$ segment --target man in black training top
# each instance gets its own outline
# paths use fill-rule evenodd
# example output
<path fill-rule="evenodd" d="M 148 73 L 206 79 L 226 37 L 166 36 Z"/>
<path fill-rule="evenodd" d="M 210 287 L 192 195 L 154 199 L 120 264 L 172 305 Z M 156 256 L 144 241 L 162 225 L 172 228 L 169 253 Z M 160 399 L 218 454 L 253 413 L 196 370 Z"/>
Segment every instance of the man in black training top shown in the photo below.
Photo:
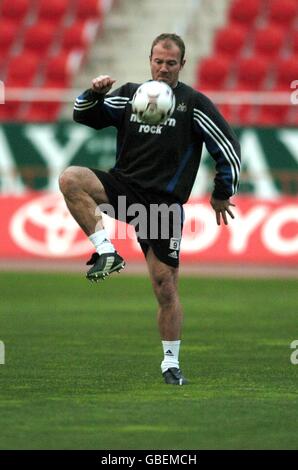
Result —
<path fill-rule="evenodd" d="M 77 98 L 74 109 L 74 121 L 98 130 L 110 126 L 117 127 L 117 149 L 115 166 L 107 172 L 81 167 L 70 166 L 60 176 L 60 187 L 70 212 L 94 245 L 96 251 L 88 262 L 92 266 L 87 275 L 88 280 L 98 280 L 124 267 L 125 261 L 116 251 L 103 226 L 99 204 L 110 204 L 114 210 L 116 219 L 132 222 L 133 216 L 118 213 L 119 196 L 126 197 L 127 209 L 133 204 L 141 204 L 147 211 L 147 230 L 139 226 L 135 227 L 140 245 L 145 256 L 152 284 L 159 305 L 158 323 L 164 354 L 161 368 L 165 383 L 182 385 L 187 383 L 179 367 L 179 354 L 182 320 L 182 311 L 177 290 L 180 240 L 183 218 L 182 206 L 188 199 L 194 183 L 200 161 L 203 142 L 216 163 L 216 174 L 210 203 L 215 212 L 217 224 L 228 223 L 227 214 L 234 219 L 229 198 L 237 191 L 240 168 L 240 148 L 232 130 L 209 99 L 178 80 L 179 74 L 185 63 L 185 47 L 181 38 L 174 34 L 161 34 L 153 41 L 150 57 L 151 79 L 166 82 L 173 90 L 176 101 L 174 113 L 164 124 L 156 126 L 143 125 L 132 112 L 132 99 L 139 84 L 127 83 L 107 95 L 115 82 L 109 75 L 101 75 L 92 80 L 91 88 Z M 179 224 L 174 216 L 167 218 L 167 235 L 161 232 L 165 227 L 158 229 L 158 236 L 150 236 L 148 230 L 166 219 L 161 211 L 157 221 L 149 216 L 150 208 L 156 204 L 180 209 Z"/>

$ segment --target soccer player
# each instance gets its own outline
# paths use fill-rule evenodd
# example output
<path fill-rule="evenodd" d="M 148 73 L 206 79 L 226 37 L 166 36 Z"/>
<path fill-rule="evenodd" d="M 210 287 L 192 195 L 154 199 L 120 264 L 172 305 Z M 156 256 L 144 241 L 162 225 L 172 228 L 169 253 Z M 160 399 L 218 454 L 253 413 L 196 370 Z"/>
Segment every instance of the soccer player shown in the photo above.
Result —
<path fill-rule="evenodd" d="M 98 280 L 124 267 L 125 262 L 110 241 L 104 228 L 100 209 L 100 204 L 110 204 L 114 210 L 116 219 L 132 222 L 132 216 L 120 214 L 118 204 L 120 196 L 126 197 L 128 209 L 133 204 L 143 204 L 149 214 L 151 206 L 155 204 L 179 208 L 188 200 L 199 166 L 203 143 L 216 162 L 216 174 L 210 203 L 215 212 L 217 224 L 228 224 L 228 216 L 234 218 L 230 197 L 237 191 L 240 168 L 240 147 L 232 130 L 211 101 L 203 94 L 179 81 L 179 74 L 185 63 L 185 46 L 183 40 L 175 34 L 161 34 L 153 40 L 150 56 L 151 75 L 153 80 L 166 82 L 173 90 L 176 101 L 174 113 L 162 126 L 146 126 L 137 120 L 132 111 L 132 99 L 139 84 L 127 83 L 109 94 L 115 80 L 108 75 L 101 75 L 92 80 L 91 87 L 77 98 L 74 108 L 74 120 L 97 130 L 110 126 L 117 127 L 117 149 L 115 166 L 108 172 L 82 167 L 69 166 L 60 176 L 60 187 L 70 212 L 94 245 L 96 251 L 88 263 L 93 266 L 87 273 L 88 280 Z M 179 385 L 188 383 L 179 368 L 179 354 L 183 313 L 177 290 L 180 243 L 184 211 L 180 211 L 179 223 L 174 216 L 167 218 L 168 233 L 165 237 L 159 230 L 158 236 L 152 237 L 139 226 L 138 240 L 145 256 L 154 292 L 158 302 L 158 325 L 164 353 L 161 368 L 165 383 Z M 148 226 L 157 223 L 148 216 Z M 158 223 L 164 220 L 162 212 L 158 219 Z"/>

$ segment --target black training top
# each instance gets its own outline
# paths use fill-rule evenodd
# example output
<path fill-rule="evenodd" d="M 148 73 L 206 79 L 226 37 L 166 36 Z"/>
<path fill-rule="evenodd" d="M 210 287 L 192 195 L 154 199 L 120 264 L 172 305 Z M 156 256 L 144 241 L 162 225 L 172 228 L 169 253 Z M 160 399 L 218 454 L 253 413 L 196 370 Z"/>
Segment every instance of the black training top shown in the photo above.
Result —
<path fill-rule="evenodd" d="M 96 129 L 100 129 L 110 126 L 114 126 L 118 129 L 116 163 L 111 172 L 116 173 L 123 179 L 145 190 L 161 193 L 166 193 L 181 203 L 185 203 L 188 199 L 195 180 L 201 157 L 203 143 L 205 143 L 208 151 L 216 161 L 216 168 L 215 187 L 212 195 L 218 199 L 227 199 L 237 191 L 240 168 L 240 147 L 232 130 L 211 101 L 203 94 L 178 81 L 177 85 L 173 91 L 176 99 L 175 111 L 164 125 L 147 125 L 137 120 L 136 115 L 132 113 L 132 98 L 139 84 L 127 83 L 111 93 L 106 95 L 96 93 L 89 89 L 77 98 L 74 108 L 74 120 Z"/>

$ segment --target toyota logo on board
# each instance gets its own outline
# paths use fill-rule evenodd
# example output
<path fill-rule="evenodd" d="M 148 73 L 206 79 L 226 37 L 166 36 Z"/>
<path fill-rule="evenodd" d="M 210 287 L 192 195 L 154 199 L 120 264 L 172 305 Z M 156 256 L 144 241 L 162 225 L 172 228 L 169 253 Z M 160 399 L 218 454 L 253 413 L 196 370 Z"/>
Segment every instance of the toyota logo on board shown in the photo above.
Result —
<path fill-rule="evenodd" d="M 91 246 L 90 242 L 83 234 L 80 228 L 70 214 L 61 195 L 55 193 L 43 195 L 34 199 L 19 208 L 11 219 L 10 232 L 13 239 L 16 244 L 26 251 L 40 256 L 51 257 L 74 257 L 83 255 L 90 252 Z"/>

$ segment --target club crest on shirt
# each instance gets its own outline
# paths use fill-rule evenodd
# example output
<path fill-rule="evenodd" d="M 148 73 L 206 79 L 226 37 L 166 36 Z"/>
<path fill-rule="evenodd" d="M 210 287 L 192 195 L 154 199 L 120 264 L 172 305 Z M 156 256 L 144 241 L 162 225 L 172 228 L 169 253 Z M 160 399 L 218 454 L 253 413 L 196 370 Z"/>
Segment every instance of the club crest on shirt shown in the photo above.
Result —
<path fill-rule="evenodd" d="M 184 112 L 188 111 L 187 110 L 187 107 L 185 103 L 183 102 L 181 102 L 177 107 L 177 111 Z"/>

